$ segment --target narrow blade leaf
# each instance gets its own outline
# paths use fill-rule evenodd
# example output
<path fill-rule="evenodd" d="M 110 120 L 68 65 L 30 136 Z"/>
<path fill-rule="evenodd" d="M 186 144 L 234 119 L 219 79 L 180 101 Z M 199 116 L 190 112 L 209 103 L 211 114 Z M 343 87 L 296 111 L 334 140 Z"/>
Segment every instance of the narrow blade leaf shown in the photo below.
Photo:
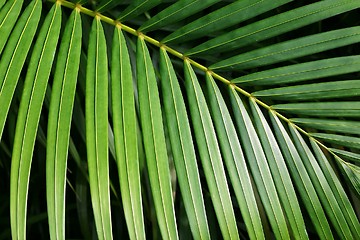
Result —
<path fill-rule="evenodd" d="M 185 61 L 185 83 L 193 126 L 200 156 L 208 186 L 218 222 L 224 239 L 239 239 L 234 213 L 227 182 L 225 172 L 217 139 L 212 121 L 206 101 L 194 71 L 188 61 Z"/>
<path fill-rule="evenodd" d="M 220 0 L 182 0 L 176 2 L 153 17 L 143 24 L 139 29 L 139 31 L 146 32 L 156 29 L 158 29 L 166 25 L 179 21 L 212 5 Z"/>
<path fill-rule="evenodd" d="M 323 172 L 329 185 L 331 188 L 333 193 L 336 198 L 336 202 L 338 203 L 347 222 L 349 226 L 354 238 L 356 238 L 356 236 L 360 236 L 360 224 L 358 219 L 354 210 L 338 177 L 334 171 L 328 160 L 320 148 L 314 140 L 310 139 L 311 146 L 315 153 L 317 161 Z"/>
<path fill-rule="evenodd" d="M 115 0 L 101 0 L 99 4 L 96 9 L 98 12 L 102 12 L 106 11 L 115 7 L 121 3 L 121 1 Z"/>
<path fill-rule="evenodd" d="M 237 83 L 243 85 L 269 85 L 289 83 L 297 82 L 316 79 L 331 76 L 343 74 L 360 71 L 360 55 L 356 55 L 354 56 L 350 56 L 326 59 L 303 63 L 282 67 L 272 69 L 254 73 L 237 78 L 232 80 L 233 83 Z"/>
<path fill-rule="evenodd" d="M 324 51 L 356 43 L 360 41 L 360 27 L 351 27 L 317 34 L 296 39 L 276 44 L 241 54 L 219 62 L 210 66 L 212 70 L 236 69 L 239 70 L 257 67 L 276 63 Z"/>
<path fill-rule="evenodd" d="M 354 121 L 341 120 L 329 119 L 304 118 L 303 118 L 295 118 L 291 119 L 291 121 L 299 125 L 306 126 L 312 128 L 323 130 L 338 132 L 345 133 L 356 134 L 360 135 L 360 132 L 358 132 L 358 129 L 360 129 L 360 122 Z"/>
<path fill-rule="evenodd" d="M 358 162 L 360 162 L 360 154 L 355 153 L 343 150 L 332 148 L 330 148 L 331 151 L 335 153 L 341 157 L 342 157 L 351 161 Z"/>
<path fill-rule="evenodd" d="M 317 193 L 326 213 L 328 217 L 341 239 L 353 239 L 350 229 L 349 225 L 344 217 L 344 213 L 340 207 L 336 198 L 323 172 L 310 149 L 305 142 L 297 130 L 290 124 L 290 132 L 294 139 L 294 143 L 305 166 Z"/>
<path fill-rule="evenodd" d="M 298 8 L 282 13 L 235 30 L 210 40 L 194 48 L 187 52 L 187 55 L 191 55 L 203 53 L 209 53 L 229 51 L 245 46 L 254 42 L 258 42 L 304 26 L 341 13 L 355 9 L 360 7 L 357 0 L 329 0 L 318 2 Z"/>
<path fill-rule="evenodd" d="M 360 138 L 358 137 L 346 136 L 334 134 L 324 133 L 312 133 L 311 136 L 313 136 L 315 138 L 320 139 L 326 142 L 333 143 L 339 146 L 342 146 L 351 148 L 355 148 L 360 149 Z"/>
<path fill-rule="evenodd" d="M 25 60 L 35 34 L 40 17 L 42 5 L 40 0 L 33 0 L 27 7 L 17 22 L 16 26 L 12 32 L 5 49 L 0 60 L 0 136 L 0 140 L 1 138 L 7 115 L 14 92 Z"/>
<path fill-rule="evenodd" d="M 116 27 L 114 33 L 112 52 L 111 74 L 112 100 L 112 108 L 115 149 L 116 156 L 119 174 L 122 200 L 129 233 L 131 239 L 145 239 L 145 231 L 142 206 L 140 174 L 137 138 L 137 131 L 134 92 L 131 65 L 125 38 L 121 30 Z"/>
<path fill-rule="evenodd" d="M 118 19 L 123 21 L 129 19 L 130 19 L 139 15 L 156 6 L 161 3 L 161 0 L 133 0 L 130 5 L 122 12 L 118 18 Z"/>
<path fill-rule="evenodd" d="M 155 208 L 160 229 L 163 239 L 178 239 L 177 227 L 175 219 L 173 200 L 171 188 L 169 165 L 165 140 L 163 123 L 159 96 L 155 74 L 149 53 L 143 38 L 139 37 L 137 44 L 137 69 L 138 87 L 140 114 L 143 137 L 148 170 L 149 174 L 152 193 L 154 200 Z"/>
<path fill-rule="evenodd" d="M 301 211 L 292 180 L 279 146 L 271 129 L 264 115 L 255 101 L 251 98 L 250 104 L 255 124 L 268 161 L 269 165 L 278 193 L 288 221 L 295 239 L 308 239 L 304 220 Z"/>
<path fill-rule="evenodd" d="M 267 217 L 268 217 L 275 236 L 278 239 L 290 239 L 289 231 L 284 214 L 271 172 L 262 146 L 258 135 L 255 129 L 249 114 L 245 107 L 243 101 L 232 86 L 230 89 L 230 98 L 234 113 L 235 118 L 239 132 L 244 133 L 240 135 L 244 147 L 244 151 L 247 156 L 249 165 L 257 187 L 260 197 L 265 209 Z"/>
<path fill-rule="evenodd" d="M 355 191 L 355 192 L 357 195 L 357 197 L 360 197 L 360 167 L 354 164 L 348 163 L 339 158 L 335 158 L 340 162 L 342 168 L 343 168 L 345 176 L 347 177 Z"/>
<path fill-rule="evenodd" d="M 353 97 L 360 96 L 360 80 L 342 80 L 344 81 L 339 81 L 320 83 L 302 85 L 286 87 L 270 89 L 266 90 L 259 91 L 252 93 L 253 96 L 262 98 L 266 98 L 284 100 L 305 100 L 326 99 L 330 99 L 346 97 Z"/>
<path fill-rule="evenodd" d="M 245 222 L 250 239 L 265 239 L 260 215 L 256 201 L 250 175 L 246 164 L 245 159 L 235 127 L 222 95 L 213 78 L 210 74 L 206 74 L 206 79 L 208 94 L 210 101 L 211 112 L 213 117 L 214 123 L 223 155 L 238 202 L 243 218 Z"/>
<path fill-rule="evenodd" d="M 59 54 L 56 65 L 49 110 L 47 140 L 46 164 L 47 198 L 48 216 L 50 235 L 51 239 L 65 239 L 65 191 L 66 183 L 67 161 L 69 149 L 69 138 L 76 84 L 80 58 L 82 30 L 80 13 L 74 10 L 67 21 L 60 45 Z"/>
<path fill-rule="evenodd" d="M 280 0 L 275 2 L 267 0 L 244 0 L 242 1 L 236 1 L 209 14 L 193 22 L 182 27 L 163 39 L 162 42 L 166 43 L 169 42 L 175 43 L 176 42 L 182 42 L 189 41 L 193 39 L 199 38 L 215 31 L 227 28 L 241 22 L 261 14 L 272 9 L 282 5 L 292 0 Z"/>
<path fill-rule="evenodd" d="M 325 102 L 295 103 L 283 104 L 273 105 L 272 107 L 277 110 L 287 112 L 293 113 L 301 115 L 315 116 L 338 117 L 360 117 L 360 102 L 352 101 L 354 102 Z"/>
<path fill-rule="evenodd" d="M 7 40 L 13 28 L 20 13 L 21 8 L 23 4 L 23 0 L 14 0 L 12 1 L 7 1 L 6 5 L 0 10 L 0 37 L 1 35 L 0 42 L 0 54 L 1 54 Z"/>
<path fill-rule="evenodd" d="M 314 226 L 316 231 L 321 239 L 334 239 L 330 227 L 319 199 L 314 186 L 310 178 L 306 168 L 301 157 L 288 133 L 282 124 L 277 116 L 272 112 L 270 112 L 271 121 L 275 131 L 278 142 L 283 154 L 284 158 L 286 161 L 292 177 L 297 188 L 298 192 Z"/>
<path fill-rule="evenodd" d="M 110 193 L 108 153 L 108 62 L 105 36 L 101 22 L 99 18 L 95 16 L 91 29 L 89 41 L 87 65 L 85 110 L 86 128 L 86 142 L 88 162 L 90 189 L 93 209 L 98 237 L 100 239 L 112 239 L 112 226 L 110 206 Z"/>
<path fill-rule="evenodd" d="M 184 101 L 176 75 L 170 59 L 164 49 L 160 49 L 160 69 L 162 90 L 166 119 L 176 170 L 181 192 L 193 237 L 196 239 L 210 239 L 210 236 L 204 203 L 200 180 L 193 141 L 190 130 L 190 126 Z"/>
<path fill-rule="evenodd" d="M 11 190 L 10 205 L 16 205 L 11 207 L 11 216 L 13 216 L 12 222 L 13 234 L 14 239 L 25 239 L 26 235 L 26 211 L 30 171 L 40 115 L 46 90 L 47 82 L 49 77 L 52 64 L 54 57 L 53 53 L 56 49 L 58 38 L 60 33 L 61 21 L 61 13 L 60 6 L 56 4 L 49 13 L 44 22 L 34 47 L 30 61 L 25 81 L 17 119 L 14 144 L 12 158 L 11 180 L 16 180 L 15 182 L 11 181 Z"/>

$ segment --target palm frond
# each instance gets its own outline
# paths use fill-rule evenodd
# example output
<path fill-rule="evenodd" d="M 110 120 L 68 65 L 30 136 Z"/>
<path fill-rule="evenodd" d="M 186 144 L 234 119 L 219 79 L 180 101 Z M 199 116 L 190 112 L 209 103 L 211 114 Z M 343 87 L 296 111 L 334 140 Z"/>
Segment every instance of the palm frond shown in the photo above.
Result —
<path fill-rule="evenodd" d="M 268 239 L 360 239 L 359 207 L 360 187 L 360 134 L 359 25 L 356 12 L 360 5 L 358 0 L 326 0 L 308 4 L 304 1 L 266 0 L 219 1 L 215 0 L 80 1 L 0 0 L 0 171 L 3 177 L 0 189 L 0 228 L 4 230 L 0 238 L 26 239 L 26 235 L 44 239 L 84 238 L 177 239 Z M 10 215 L 5 211 L 10 205 Z"/>

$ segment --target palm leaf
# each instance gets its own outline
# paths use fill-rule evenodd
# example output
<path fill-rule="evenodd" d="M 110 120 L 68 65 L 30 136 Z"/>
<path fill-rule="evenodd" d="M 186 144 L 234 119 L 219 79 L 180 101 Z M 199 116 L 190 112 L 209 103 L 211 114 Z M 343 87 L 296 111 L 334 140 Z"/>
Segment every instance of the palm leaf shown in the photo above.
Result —
<path fill-rule="evenodd" d="M 359 51 L 359 24 L 355 9 L 360 7 L 357 0 L 324 0 L 309 4 L 305 1 L 247 1 L 194 1 L 182 0 L 115 1 L 111 0 L 73 1 L 60 0 L 43 4 L 38 0 L 0 0 L 0 172 L 3 176 L 0 189 L 0 239 L 25 239 L 26 235 L 40 239 L 86 238 L 118 239 L 240 239 L 358 239 L 360 235 L 358 207 L 360 193 L 359 162 Z M 10 215 L 5 211 L 10 206 Z"/>
<path fill-rule="evenodd" d="M 286 215 L 295 238 L 302 239 L 307 239 L 306 227 L 296 195 L 296 193 L 287 167 L 279 146 L 274 135 L 271 130 L 270 126 L 256 102 L 253 99 L 250 103 L 254 118 L 254 121 L 257 127 L 259 136 L 264 148 L 264 151 L 269 161 L 269 166 L 274 179 L 275 184 Z"/>
<path fill-rule="evenodd" d="M 360 7 L 356 1 L 340 0 L 328 0 L 326 1 L 322 1 L 298 8 L 272 17 L 246 26 L 230 32 L 208 41 L 194 48 L 187 52 L 187 55 L 191 55 L 203 53 L 229 51 L 249 44 L 254 41 L 261 41 L 271 37 L 273 37 L 285 32 L 293 30 L 314 22 Z"/>
<path fill-rule="evenodd" d="M 18 116 L 14 141 L 18 147 L 13 149 L 12 160 L 12 169 L 15 182 L 11 182 L 13 201 L 16 205 L 11 208 L 15 223 L 13 233 L 14 238 L 25 238 L 26 230 L 25 232 L 26 208 L 27 198 L 20 194 L 27 194 L 32 157 L 40 115 L 42 104 L 44 99 L 47 82 L 51 68 L 51 63 L 54 57 L 53 53 L 57 43 L 60 31 L 61 19 L 60 7 L 56 4 L 49 13 L 41 30 L 33 51 L 24 85 L 23 93 L 19 109 L 22 114 Z M 18 201 L 23 198 L 26 201 Z"/>
<path fill-rule="evenodd" d="M 16 21 L 13 21 L 19 16 L 23 2 L 24 1 L 17 1 L 13 0 L 15 1 L 8 1 L 4 7 L 2 8 L 0 7 L 1 8 L 0 15 L 0 33 L 2 37 L 0 41 L 0 53 L 1 53 L 6 42 Z M 0 4 L 1 7 L 4 4 Z"/>
<path fill-rule="evenodd" d="M 222 29 L 236 24 L 258 15 L 283 4 L 290 1 L 286 0 L 277 1 L 275 5 L 274 2 L 258 0 L 257 1 L 248 0 L 244 1 L 238 1 L 228 5 L 201 18 L 177 30 L 168 36 L 161 41 L 165 43 L 171 42 L 188 41 L 194 39 L 204 36 L 214 31 Z"/>
<path fill-rule="evenodd" d="M 156 211 L 162 236 L 165 239 L 177 239 L 178 237 L 173 205 L 173 202 L 171 190 L 170 173 L 168 166 L 168 159 L 165 140 L 160 103 L 155 74 L 148 50 L 143 39 L 139 37 L 137 45 L 137 67 L 138 85 L 140 114 L 145 151 L 150 180 L 154 201 Z"/>
<path fill-rule="evenodd" d="M 65 197 L 66 175 L 67 162 L 70 131 L 70 125 L 76 85 L 77 75 L 79 65 L 81 44 L 80 40 L 82 36 L 80 15 L 78 11 L 73 11 L 68 21 L 61 41 L 59 53 L 61 54 L 57 61 L 55 72 L 55 78 L 52 87 L 53 91 L 50 102 L 49 111 L 47 147 L 47 160 L 46 165 L 47 169 L 46 173 L 47 185 L 47 197 L 49 217 L 50 236 L 53 238 L 64 238 L 65 234 L 64 224 L 65 218 Z"/>
<path fill-rule="evenodd" d="M 175 72 L 170 59 L 164 49 L 162 49 L 160 61 L 161 83 L 165 108 L 166 120 L 168 128 L 174 160 L 182 195 L 185 200 L 184 202 L 186 211 L 189 218 L 190 226 L 194 237 L 201 239 L 210 239 L 210 237 L 202 193 L 199 176 L 198 168 L 196 162 L 192 159 L 196 159 L 196 155 L 190 130 L 190 127 L 184 101 L 176 76 Z"/>
<path fill-rule="evenodd" d="M 185 74 L 186 88 L 190 105 L 190 110 L 192 121 L 194 127 L 196 140 L 199 148 L 199 152 L 207 182 L 209 186 L 209 190 L 211 195 L 217 217 L 223 236 L 227 239 L 239 239 L 238 235 L 236 223 L 225 174 L 217 139 L 211 119 L 210 113 L 196 75 L 189 62 L 185 62 Z"/>
<path fill-rule="evenodd" d="M 102 24 L 99 18 L 94 18 L 92 25 L 89 39 L 86 85 L 86 107 L 85 111 L 86 125 L 86 140 L 88 161 L 89 173 L 89 179 L 94 215 L 98 237 L 100 239 L 112 239 L 110 201 L 109 183 L 108 146 L 108 71 L 106 44 Z"/>
<path fill-rule="evenodd" d="M 239 141 L 237 141 L 238 136 L 225 102 L 220 91 L 211 75 L 207 74 L 207 87 L 209 96 L 213 96 L 210 101 L 211 111 L 219 138 L 220 147 L 221 147 L 224 158 L 231 180 L 241 210 L 250 238 L 257 239 L 263 239 L 264 237 L 263 229 L 262 229 L 260 216 L 253 191 L 253 187 L 250 179 L 250 175 L 247 168 L 244 155 Z"/>
<path fill-rule="evenodd" d="M 267 162 L 265 154 L 258 135 L 257 136 L 256 130 L 246 109 L 243 100 L 238 95 L 236 91 L 232 88 L 230 97 L 232 103 L 236 121 L 240 132 L 245 132 L 248 134 L 241 134 L 240 136 L 244 145 L 245 152 L 249 158 L 253 160 L 249 162 L 250 167 L 262 201 L 271 225 L 274 231 L 276 238 L 282 239 L 286 239 L 290 237 L 283 211 L 281 208 L 280 200 Z"/>
<path fill-rule="evenodd" d="M 112 79 L 112 93 L 113 125 L 115 142 L 116 158 L 118 162 L 118 166 L 123 204 L 126 210 L 126 216 L 129 232 L 132 239 L 145 238 L 144 219 L 143 221 L 140 175 L 138 151 L 137 142 L 135 105 L 133 92 L 132 80 L 131 66 L 124 36 L 119 28 L 115 28 L 112 53 L 112 65 L 111 69 Z"/>

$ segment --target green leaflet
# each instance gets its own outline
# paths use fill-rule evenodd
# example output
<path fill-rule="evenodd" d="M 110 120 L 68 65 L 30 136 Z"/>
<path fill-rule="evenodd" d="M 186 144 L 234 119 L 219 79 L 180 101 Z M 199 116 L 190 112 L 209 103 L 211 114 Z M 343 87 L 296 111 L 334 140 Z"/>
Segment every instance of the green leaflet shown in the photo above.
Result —
<path fill-rule="evenodd" d="M 76 174 L 75 190 L 77 194 L 77 199 L 76 204 L 77 208 L 77 212 L 80 224 L 80 230 L 84 237 L 84 239 L 91 239 L 91 236 L 92 232 L 90 226 L 91 226 L 90 221 L 89 214 L 90 216 L 91 206 L 90 207 L 88 203 L 90 203 L 88 194 L 88 182 L 84 176 L 83 175 L 80 169 L 79 170 Z M 83 167 L 85 168 L 86 164 L 83 160 Z"/>
<path fill-rule="evenodd" d="M 71 124 L 76 85 L 80 58 L 82 31 L 80 13 L 74 10 L 67 22 L 65 27 L 60 46 L 59 53 L 55 69 L 55 75 L 51 93 L 48 122 L 46 162 L 46 183 L 48 216 L 50 235 L 51 239 L 65 239 L 65 192 L 66 182 L 67 162 L 69 147 L 70 128 Z"/>
<path fill-rule="evenodd" d="M 325 99 L 329 99 L 340 98 L 345 97 L 360 96 L 360 80 L 345 80 L 341 81 L 338 81 L 319 83 L 301 85 L 285 87 L 269 89 L 255 92 L 251 94 L 256 97 L 265 98 L 285 100 L 306 100 Z"/>
<path fill-rule="evenodd" d="M 211 13 L 184 26 L 169 35 L 162 40 L 163 43 L 171 42 L 172 43 L 190 41 L 190 40 L 199 38 L 208 34 L 234 25 L 261 14 L 284 4 L 292 0 L 279 0 L 275 2 L 267 0 L 244 0 L 242 1 L 236 1 L 221 8 L 212 12 Z"/>
<path fill-rule="evenodd" d="M 306 168 L 313 185 L 318 195 L 324 209 L 328 217 L 341 239 L 353 239 L 350 229 L 349 225 L 348 225 L 344 216 L 345 215 L 338 203 L 338 199 L 336 199 L 335 195 L 332 190 L 328 181 L 310 149 L 306 144 L 304 140 L 296 129 L 290 124 L 289 128 L 292 136 L 293 137 L 293 141 Z"/>
<path fill-rule="evenodd" d="M 182 0 L 178 1 L 162 11 L 155 16 L 150 19 L 142 25 L 139 29 L 139 31 L 146 32 L 157 29 L 175 22 L 179 21 L 212 5 L 220 0 Z"/>
<path fill-rule="evenodd" d="M 31 165 L 39 121 L 47 84 L 54 56 L 53 52 L 56 48 L 61 26 L 61 11 L 59 5 L 54 5 L 52 9 L 47 16 L 40 31 L 33 50 L 30 61 L 25 81 L 16 125 L 14 145 L 13 150 L 11 164 L 11 179 L 10 188 L 11 186 L 10 203 L 12 233 L 13 239 L 26 239 L 26 215 L 28 189 Z M 29 6 L 38 8 L 38 11 L 41 11 L 41 4 L 39 0 L 35 5 Z"/>
<path fill-rule="evenodd" d="M 326 142 L 333 143 L 337 145 L 351 148 L 355 148 L 360 149 L 360 138 L 358 137 L 344 136 L 335 134 L 321 133 L 311 133 L 311 137 L 312 136 L 315 138 L 320 139 Z"/>
<path fill-rule="evenodd" d="M 265 239 L 264 233 L 258 208 L 254 194 L 254 190 L 251 181 L 249 172 L 246 164 L 245 159 L 237 133 L 229 112 L 220 91 L 211 75 L 206 74 L 206 78 L 207 88 L 211 110 L 220 145 L 222 152 L 238 202 L 243 218 L 245 222 L 250 239 Z"/>
<path fill-rule="evenodd" d="M 303 63 L 286 66 L 263 71 L 250 74 L 232 80 L 231 82 L 236 83 L 243 85 L 271 85 L 289 83 L 315 79 L 360 71 L 360 55 L 356 55 L 354 56 L 350 56 L 326 59 Z"/>
<path fill-rule="evenodd" d="M 187 52 L 187 55 L 221 52 L 234 50 L 252 43 L 261 41 L 304 26 L 341 13 L 355 9 L 360 7 L 357 0 L 329 0 L 318 2 L 291 10 L 274 16 L 245 26 L 246 27 L 239 28 L 203 43 Z"/>
<path fill-rule="evenodd" d="M 304 118 L 292 118 L 294 119 L 290 119 L 290 120 L 298 125 L 300 125 L 317 129 L 331 131 L 345 133 L 356 134 L 360 135 L 359 128 L 360 130 L 360 122 L 356 121 L 341 120 L 329 119 Z"/>
<path fill-rule="evenodd" d="M 210 236 L 204 203 L 200 180 L 196 159 L 196 155 L 190 130 L 190 126 L 183 97 L 181 91 L 175 72 L 170 59 L 164 49 L 160 49 L 160 68 L 162 92 L 165 110 L 165 114 L 171 145 L 176 170 L 181 192 L 193 237 L 195 239 L 210 239 Z"/>
<path fill-rule="evenodd" d="M 93 21 L 90 34 L 88 51 L 86 84 L 85 107 L 86 133 L 86 141 L 91 198 L 98 237 L 100 239 L 112 239 L 112 226 L 110 206 L 109 175 L 108 150 L 108 62 L 105 35 L 100 19 L 96 17 Z"/>
<path fill-rule="evenodd" d="M 121 1 L 115 0 L 103 0 L 99 2 L 99 4 L 96 9 L 99 12 L 103 12 L 107 10 L 115 7 L 121 3 Z"/>
<path fill-rule="evenodd" d="M 229 69 L 234 70 L 238 70 L 252 68 L 276 63 L 316 53 L 359 42 L 360 40 L 360 27 L 351 27 L 308 36 L 276 44 L 244 53 L 221 61 L 214 64 L 209 67 L 210 69 L 215 70 L 221 69 L 222 70 Z"/>
<path fill-rule="evenodd" d="M 343 172 L 346 177 L 352 185 L 353 189 L 354 187 L 354 192 L 356 193 L 357 197 L 360 197 L 360 170 L 359 166 L 349 163 L 348 163 L 337 157 L 335 157 L 340 164 L 343 169 Z"/>
<path fill-rule="evenodd" d="M 237 125 L 238 131 L 241 132 L 240 137 L 243 143 L 244 151 L 247 156 L 249 165 L 261 199 L 265 209 L 267 217 L 269 218 L 270 224 L 274 232 L 275 238 L 280 239 L 289 239 L 290 237 L 284 214 L 271 172 L 261 143 L 255 128 L 242 100 L 233 87 L 230 87 L 229 91 L 230 93 L 230 98 L 234 115 Z"/>
<path fill-rule="evenodd" d="M 27 7 L 17 22 L 16 26 L 12 32 L 5 49 L 0 60 L 0 107 L 0 140 L 1 138 L 7 114 L 10 107 L 11 100 L 13 96 L 21 71 L 32 41 L 34 37 L 40 17 L 42 8 L 40 0 L 33 0 Z"/>
<path fill-rule="evenodd" d="M 272 106 L 273 109 L 281 111 L 293 113 L 301 115 L 316 116 L 340 117 L 360 117 L 360 102 L 352 101 L 354 102 L 321 102 L 299 103 L 278 104 Z"/>
<path fill-rule="evenodd" d="M 7 1 L 6 5 L 2 8 L 1 7 L 5 2 L 0 2 L 0 8 L 1 8 L 0 13 L 0 37 L 1 35 L 0 42 L 0 54 L 1 54 L 7 40 L 13 28 L 20 13 L 21 8 L 23 4 L 23 0 L 15 0 L 11 1 Z"/>
<path fill-rule="evenodd" d="M 269 113 L 274 129 L 280 149 L 281 149 L 291 175 L 297 188 L 298 192 L 314 226 L 321 240 L 322 239 L 334 239 L 329 225 L 323 209 L 312 182 L 305 167 L 304 163 L 299 154 L 292 140 L 284 127 L 277 116 L 272 112 Z"/>
<path fill-rule="evenodd" d="M 199 153 L 208 186 L 218 222 L 224 239 L 239 239 L 234 213 L 227 182 L 220 151 L 215 131 L 206 101 L 194 71 L 188 61 L 184 61 L 185 75 L 185 84 L 190 110 L 192 122 Z"/>
<path fill-rule="evenodd" d="M 163 239 L 178 239 L 177 225 L 175 219 L 172 193 L 171 188 L 169 165 L 164 134 L 164 129 L 161 111 L 160 101 L 158 91 L 154 70 L 149 53 L 143 38 L 139 37 L 137 44 L 137 73 L 140 117 L 147 164 L 156 213 L 161 233 Z"/>
<path fill-rule="evenodd" d="M 139 162 L 137 139 L 137 131 L 136 118 L 133 83 L 130 59 L 124 36 L 120 29 L 116 27 L 114 31 L 111 68 L 112 106 L 113 126 L 114 134 L 115 150 L 120 182 L 122 200 L 129 234 L 131 239 L 145 239 L 145 233 L 142 204 L 141 188 Z"/>
<path fill-rule="evenodd" d="M 358 162 L 360 162 L 360 154 L 355 153 L 343 150 L 332 148 L 330 148 L 331 151 L 335 153 L 341 157 L 342 157 L 351 161 Z"/>
<path fill-rule="evenodd" d="M 139 15 L 156 6 L 161 3 L 161 0 L 133 0 L 129 6 L 116 18 L 122 21 L 129 19 L 130 19 Z"/>
<path fill-rule="evenodd" d="M 346 219 L 354 238 L 356 238 L 356 236 L 360 236 L 360 224 L 358 219 L 342 185 L 332 167 L 329 162 L 320 148 L 312 138 L 310 140 L 311 145 L 315 153 L 317 161 L 323 172 L 329 185 L 331 188 L 333 193 L 336 198 L 336 202 L 339 203 L 342 213 Z"/>
<path fill-rule="evenodd" d="M 308 239 L 304 220 L 301 211 L 292 180 L 279 146 L 271 129 L 264 115 L 255 101 L 251 98 L 250 104 L 255 125 L 261 142 L 268 161 L 271 172 L 285 213 L 295 239 Z"/>

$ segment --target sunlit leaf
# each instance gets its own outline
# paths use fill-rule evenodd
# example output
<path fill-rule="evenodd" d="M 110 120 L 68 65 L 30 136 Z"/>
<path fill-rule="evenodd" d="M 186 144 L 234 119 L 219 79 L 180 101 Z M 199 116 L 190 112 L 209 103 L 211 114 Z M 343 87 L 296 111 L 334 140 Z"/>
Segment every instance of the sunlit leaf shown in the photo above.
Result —
<path fill-rule="evenodd" d="M 339 205 L 334 193 L 333 193 L 329 183 L 310 149 L 304 140 L 299 133 L 294 127 L 290 125 L 290 131 L 293 138 L 294 143 L 305 166 L 321 202 L 326 213 L 328 217 L 335 229 L 338 235 L 343 239 L 353 239 L 350 228 L 345 219 L 344 214 Z"/>
<path fill-rule="evenodd" d="M 321 240 L 322 239 L 333 239 L 333 235 L 321 204 L 316 192 L 315 188 L 312 183 L 311 179 L 307 171 L 304 163 L 300 155 L 286 130 L 279 119 L 274 113 L 270 112 L 270 115 L 273 127 L 274 127 L 277 140 L 284 156 L 284 158 L 287 163 L 288 167 L 303 203 Z"/>
<path fill-rule="evenodd" d="M 245 157 L 233 122 L 224 100 L 219 89 L 211 75 L 206 75 L 208 95 L 210 99 L 210 108 L 213 118 L 223 156 L 230 176 L 231 182 L 234 188 L 243 218 L 247 227 L 248 232 L 251 239 L 263 239 L 265 238 L 261 224 L 261 219 L 253 192 L 254 190 L 251 181 L 249 172 L 245 161 Z"/>
<path fill-rule="evenodd" d="M 164 103 L 166 120 L 171 143 L 171 146 L 178 178 L 185 207 L 189 220 L 192 233 L 194 238 L 205 239 L 210 239 L 208 225 L 199 175 L 196 159 L 196 155 L 190 130 L 189 122 L 184 101 L 177 78 L 169 57 L 164 49 L 161 49 L 160 62 L 161 83 Z"/>
<path fill-rule="evenodd" d="M 269 164 L 280 199 L 294 236 L 297 239 L 308 239 L 304 220 L 302 216 L 300 207 L 292 181 L 282 153 L 269 124 L 256 102 L 252 99 L 250 102 L 251 109 L 253 113 L 254 121 L 265 153 L 268 160 Z"/>
<path fill-rule="evenodd" d="M 262 201 L 268 218 L 273 229 L 275 237 L 279 239 L 285 239 L 290 238 L 288 226 L 287 226 L 284 214 L 271 172 L 261 143 L 258 135 L 253 124 L 249 114 L 246 109 L 243 101 L 237 93 L 234 88 L 230 88 L 230 96 L 237 125 L 238 128 L 241 133 L 247 133 L 240 135 L 244 148 L 244 152 L 248 157 L 248 162 Z"/>
<path fill-rule="evenodd" d="M 224 238 L 229 239 L 239 239 L 232 203 L 230 198 L 230 194 L 218 142 L 207 104 L 203 93 L 194 71 L 191 66 L 190 63 L 185 61 L 185 84 L 188 97 L 188 101 L 190 105 L 190 109 L 192 124 L 194 127 L 195 136 L 199 151 L 200 157 L 211 196 L 216 215 Z"/>
<path fill-rule="evenodd" d="M 0 55 L 8 38 L 16 22 L 15 20 L 18 18 L 23 2 L 24 1 L 20 0 L 7 1 L 6 5 L 2 8 L 1 7 L 3 3 L 4 5 L 5 0 L 0 4 L 1 11 L 0 9 L 0 36 L 1 34 L 0 43 Z"/>
<path fill-rule="evenodd" d="M 106 42 L 102 24 L 99 18 L 95 18 L 92 25 L 89 39 L 89 43 L 87 64 L 85 116 L 86 120 L 86 140 L 91 198 L 98 237 L 100 239 L 112 239 L 112 223 L 111 219 L 109 182 L 108 143 L 108 64 Z"/>
<path fill-rule="evenodd" d="M 0 60 L 0 107 L 0 140 L 1 138 L 6 118 L 15 89 L 17 83 L 28 52 L 30 48 L 31 42 L 34 37 L 40 17 L 41 11 L 41 1 L 35 0 L 30 3 L 22 14 L 11 34 L 5 49 Z"/>
<path fill-rule="evenodd" d="M 315 153 L 317 161 L 323 172 L 331 188 L 333 193 L 336 198 L 336 202 L 340 205 L 343 214 L 350 227 L 351 232 L 353 233 L 353 237 L 360 236 L 360 224 L 353 209 L 344 189 L 341 184 L 333 169 L 318 145 L 311 138 L 311 146 Z"/>
<path fill-rule="evenodd" d="M 122 198 L 128 227 L 129 234 L 131 239 L 145 239 L 145 233 L 142 206 L 140 174 L 137 139 L 137 132 L 133 82 L 132 77 L 131 65 L 124 36 L 119 28 L 115 28 L 114 35 L 112 53 L 111 79 L 112 87 L 112 106 L 113 124 L 115 147 L 116 156 L 118 167 Z"/>
<path fill-rule="evenodd" d="M 161 111 L 160 102 L 156 79 L 153 67 L 149 53 L 145 43 L 143 39 L 139 38 L 137 45 L 137 69 L 140 116 L 145 152 L 153 197 L 158 221 L 163 239 L 178 239 L 177 225 L 175 219 L 172 193 L 171 191 L 169 166 L 164 133 L 164 129 Z"/>
<path fill-rule="evenodd" d="M 61 57 L 58 57 L 55 69 L 55 78 L 53 83 L 49 111 L 48 125 L 46 163 L 47 195 L 50 237 L 54 239 L 58 238 L 61 239 L 65 237 L 65 197 L 66 175 L 68 153 L 70 132 L 70 125 L 72 117 L 73 102 L 74 100 L 77 76 L 79 66 L 81 45 L 81 40 L 82 35 L 80 13 L 74 10 L 66 25 L 64 33 L 62 37 L 59 52 Z"/>
<path fill-rule="evenodd" d="M 40 31 L 33 50 L 26 77 L 21 101 L 17 120 L 14 144 L 12 156 L 12 170 L 11 174 L 12 180 L 11 185 L 12 201 L 15 206 L 11 204 L 12 220 L 16 222 L 13 229 L 12 234 L 14 238 L 25 239 L 26 233 L 25 229 L 26 223 L 26 213 L 29 179 L 31 166 L 38 125 L 48 79 L 54 57 L 53 52 L 55 51 L 60 31 L 61 23 L 61 11 L 59 5 L 54 5 L 52 9 L 49 13 Z M 40 3 L 37 7 L 40 9 Z"/>

